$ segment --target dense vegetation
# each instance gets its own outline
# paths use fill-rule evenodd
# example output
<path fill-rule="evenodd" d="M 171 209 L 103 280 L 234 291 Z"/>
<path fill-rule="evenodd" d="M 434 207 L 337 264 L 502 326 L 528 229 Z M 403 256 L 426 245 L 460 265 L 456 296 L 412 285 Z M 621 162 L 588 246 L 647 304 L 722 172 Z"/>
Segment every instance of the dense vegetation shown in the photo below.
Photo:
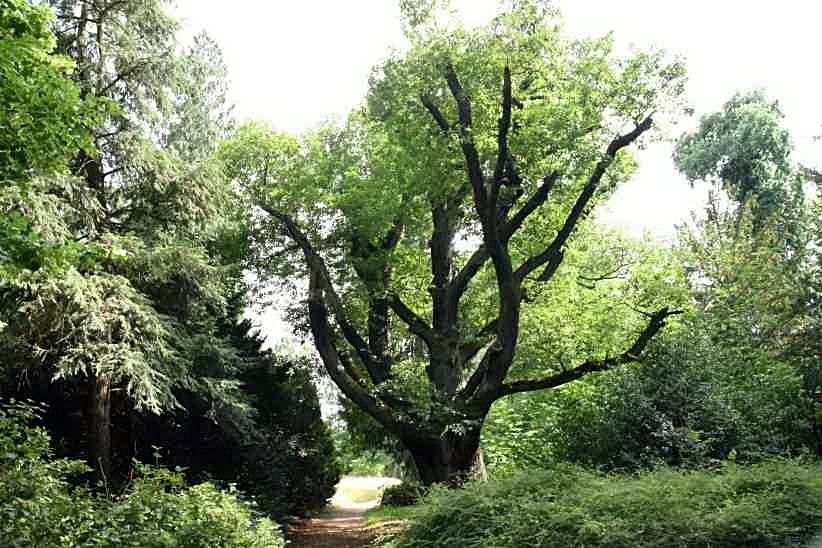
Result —
<path fill-rule="evenodd" d="M 89 546 L 119 547 L 124 546 L 166 547 L 179 546 L 195 547 L 268 548 L 285 546 L 276 525 L 238 498 L 236 493 L 219 491 L 209 482 L 190 487 L 186 486 L 182 475 L 162 468 L 138 465 L 135 476 L 121 494 L 99 494 L 75 483 L 77 475 L 88 469 L 82 461 L 51 458 L 48 435 L 43 429 L 27 425 L 35 416 L 32 407 L 13 403 L 0 409 L 0 545 L 7 547 L 64 546 L 71 548 Z"/>
<path fill-rule="evenodd" d="M 309 359 L 262 349 L 263 341 L 243 314 L 251 293 L 242 273 L 248 250 L 248 214 L 243 193 L 230 182 L 217 155 L 217 144 L 233 125 L 225 100 L 225 70 L 218 46 L 203 34 L 186 46 L 175 41 L 178 23 L 166 15 L 164 2 L 79 1 L 33 3 L 23 0 L 3 0 L 0 4 L 0 214 L 0 402 L 33 400 L 43 406 L 36 423 L 48 431 L 32 430 L 15 415 L 4 418 L 4 440 L 4 533 L 18 531 L 19 546 L 70 545 L 237 545 L 271 542 L 276 529 L 261 522 L 255 542 L 251 513 L 232 495 L 215 489 L 234 484 L 265 513 L 276 518 L 302 514 L 325 505 L 340 474 L 329 431 L 322 421 Z M 54 512 L 64 531 L 42 515 Z M 176 469 L 147 468 L 141 461 Z M 210 514 L 225 514 L 211 525 Z"/>
<path fill-rule="evenodd" d="M 492 546 L 519 547 L 699 548 L 768 547 L 800 546 L 819 526 L 822 514 L 818 500 L 822 493 L 822 471 L 818 465 L 804 466 L 788 461 L 771 461 L 744 469 L 730 465 L 723 469 L 709 472 L 684 472 L 663 470 L 632 476 L 609 477 L 570 466 L 558 466 L 548 470 L 523 472 L 511 478 L 473 485 L 461 490 L 436 489 L 413 516 L 410 526 L 393 545 L 399 547 L 426 547 L 459 546 L 467 548 Z"/>
<path fill-rule="evenodd" d="M 679 229 L 674 244 L 633 238 L 597 222 L 596 209 L 641 167 L 633 154 L 684 114 L 685 65 L 661 51 L 616 55 L 611 38 L 570 39 L 548 0 L 504 2 L 495 20 L 471 30 L 439 18 L 440 0 L 400 1 L 409 48 L 393 52 L 373 72 L 365 102 L 348 116 L 297 136 L 278 132 L 262 121 L 235 122 L 226 103 L 227 73 L 218 45 L 203 33 L 184 45 L 163 0 L 0 0 L 0 530 L 2 546 L 282 546 L 276 521 L 312 512 L 326 504 L 342 472 L 396 474 L 408 479 L 384 494 L 385 515 L 410 516 L 409 527 L 392 541 L 396 546 L 791 546 L 822 529 L 822 201 L 819 170 L 797 163 L 781 108 L 764 91 L 740 92 L 675 141 L 673 163 L 692 184 L 711 188 L 707 206 Z M 272 291 L 291 297 L 286 315 L 297 335 L 312 341 L 316 354 L 269 348 L 245 312 Z M 339 387 L 341 408 L 332 429 L 323 422 L 315 381 Z"/>

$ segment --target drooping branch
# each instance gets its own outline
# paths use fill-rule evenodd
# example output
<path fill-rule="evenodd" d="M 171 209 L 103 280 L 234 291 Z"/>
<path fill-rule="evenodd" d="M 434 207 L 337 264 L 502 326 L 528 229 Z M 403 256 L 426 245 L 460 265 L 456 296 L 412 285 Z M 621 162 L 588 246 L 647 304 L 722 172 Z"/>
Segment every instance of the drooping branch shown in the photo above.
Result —
<path fill-rule="evenodd" d="M 560 256 L 563 247 L 575 229 L 589 202 L 594 195 L 607 169 L 613 161 L 619 151 L 632 143 L 652 127 L 652 115 L 649 115 L 629 133 L 617 137 L 609 144 L 604 158 L 599 161 L 561 228 L 553 240 L 542 253 L 529 258 L 518 268 L 515 275 L 522 282 L 530 273 L 548 263 L 548 265 L 538 278 L 539 281 L 547 281 L 552 277 L 558 266 L 557 260 Z"/>
<path fill-rule="evenodd" d="M 590 373 L 609 370 L 617 366 L 640 360 L 641 354 L 650 341 L 665 325 L 665 321 L 668 317 L 683 313 L 679 310 L 670 310 L 666 307 L 650 316 L 650 321 L 629 349 L 617 356 L 598 360 L 589 360 L 574 368 L 562 371 L 549 377 L 541 379 L 516 381 L 504 384 L 498 390 L 497 399 L 515 393 L 532 391 L 557 387 L 580 378 Z"/>

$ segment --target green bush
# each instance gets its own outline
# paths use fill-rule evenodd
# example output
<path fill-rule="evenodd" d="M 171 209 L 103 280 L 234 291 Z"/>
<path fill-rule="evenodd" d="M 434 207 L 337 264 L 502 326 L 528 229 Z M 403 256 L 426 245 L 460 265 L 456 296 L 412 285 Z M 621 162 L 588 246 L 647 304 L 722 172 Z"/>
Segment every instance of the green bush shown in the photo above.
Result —
<path fill-rule="evenodd" d="M 411 481 L 405 481 L 396 485 L 386 488 L 382 494 L 381 503 L 384 506 L 411 506 L 417 503 L 428 492 L 428 488 L 419 482 Z"/>
<path fill-rule="evenodd" d="M 151 548 L 182 547 L 274 548 L 285 546 L 275 523 L 258 516 L 252 508 L 239 500 L 236 493 L 220 491 L 208 483 L 187 487 L 181 473 L 137 464 L 138 476 L 121 495 L 101 495 L 71 483 L 74 478 L 88 469 L 81 461 L 51 458 L 48 434 L 42 429 L 28 426 L 35 416 L 31 406 L 12 403 L 0 407 L 0 547 L 33 547 L 60 546 L 66 548 L 93 546 L 111 547 L 136 546 Z"/>
<path fill-rule="evenodd" d="M 792 461 L 769 461 L 743 468 L 731 465 L 722 470 L 697 472 L 675 471 L 667 468 L 635 475 L 604 475 L 570 466 L 547 470 L 525 472 L 507 479 L 471 485 L 457 491 L 435 488 L 415 512 L 410 524 L 392 543 L 396 548 L 458 546 L 462 548 L 482 547 L 609 548 L 689 548 L 774 547 L 797 546 L 822 526 L 822 465 L 802 465 Z"/>

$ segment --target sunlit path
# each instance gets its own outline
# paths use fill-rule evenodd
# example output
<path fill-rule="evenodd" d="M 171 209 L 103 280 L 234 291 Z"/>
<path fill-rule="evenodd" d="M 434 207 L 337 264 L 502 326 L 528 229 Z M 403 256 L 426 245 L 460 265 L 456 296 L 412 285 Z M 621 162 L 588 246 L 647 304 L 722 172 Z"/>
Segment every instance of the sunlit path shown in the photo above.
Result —
<path fill-rule="evenodd" d="M 319 517 L 301 522 L 291 528 L 288 536 L 292 546 L 309 548 L 322 547 L 345 548 L 357 548 L 367 546 L 372 533 L 365 529 L 364 513 L 369 509 L 378 505 L 381 493 L 385 487 L 399 483 L 398 479 L 383 477 L 364 477 L 346 476 L 340 481 L 326 513 Z"/>

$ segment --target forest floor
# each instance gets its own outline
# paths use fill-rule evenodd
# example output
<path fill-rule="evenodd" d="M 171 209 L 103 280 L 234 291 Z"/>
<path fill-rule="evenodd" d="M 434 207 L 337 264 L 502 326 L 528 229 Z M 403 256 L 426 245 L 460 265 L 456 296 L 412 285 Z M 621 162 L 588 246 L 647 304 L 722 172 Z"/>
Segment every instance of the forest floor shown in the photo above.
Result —
<path fill-rule="evenodd" d="M 366 526 L 364 515 L 367 510 L 378 505 L 381 493 L 385 487 L 399 483 L 398 479 L 383 477 L 369 477 L 345 476 L 340 482 L 327 510 L 318 517 L 301 521 L 290 527 L 288 532 L 289 548 L 362 548 L 370 546 L 373 539 L 383 530 L 384 526 Z"/>

